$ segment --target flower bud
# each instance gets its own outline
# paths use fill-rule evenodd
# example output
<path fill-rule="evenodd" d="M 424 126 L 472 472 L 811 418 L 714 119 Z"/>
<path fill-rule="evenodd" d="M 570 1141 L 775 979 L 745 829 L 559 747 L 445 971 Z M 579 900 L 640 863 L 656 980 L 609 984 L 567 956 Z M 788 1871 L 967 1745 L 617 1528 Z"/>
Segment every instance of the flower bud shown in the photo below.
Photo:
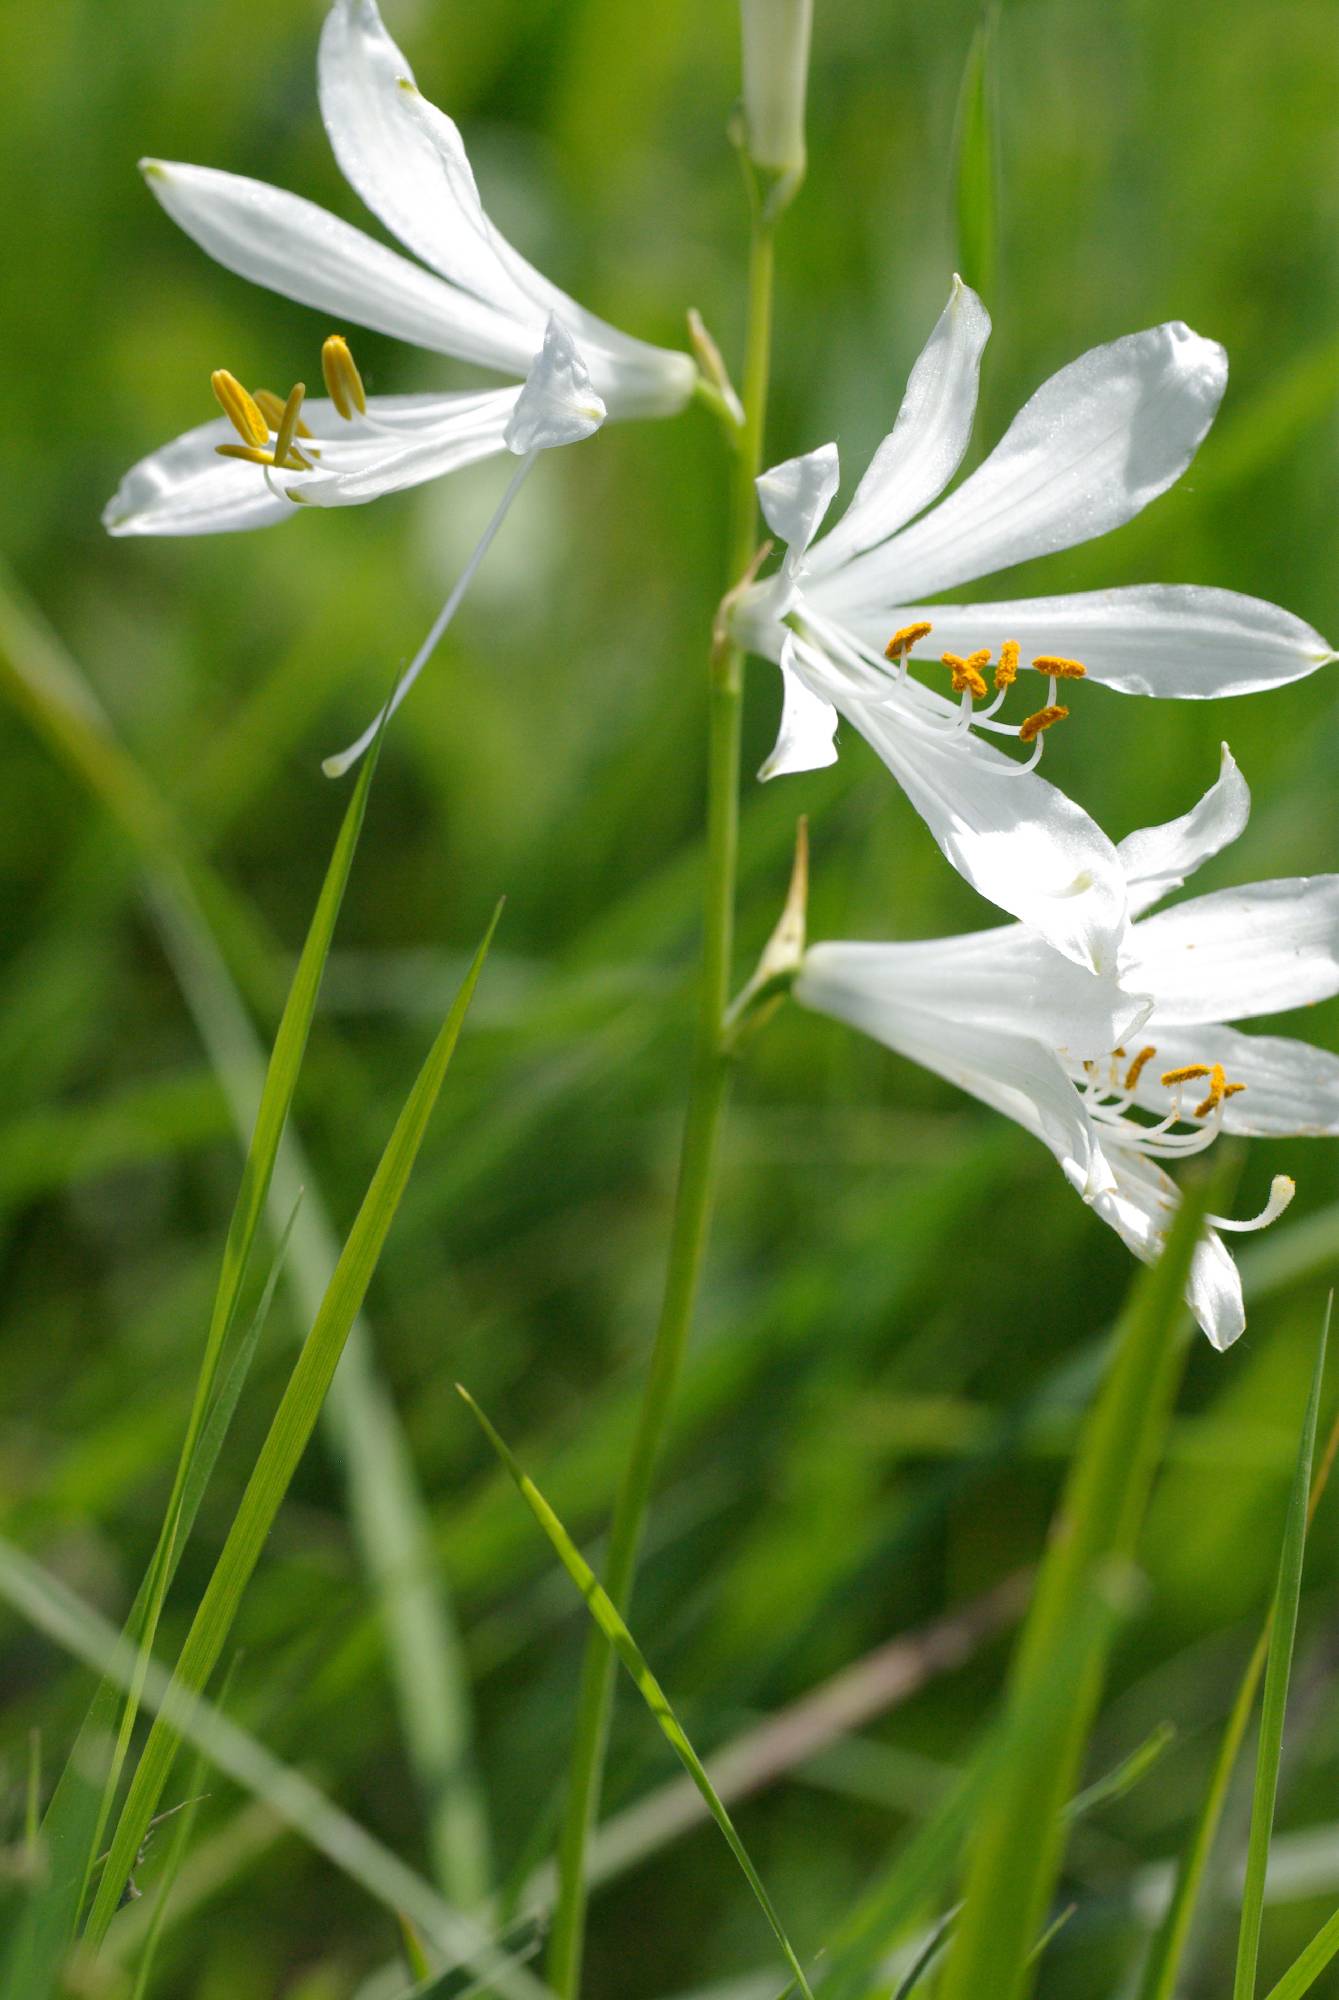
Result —
<path fill-rule="evenodd" d="M 741 0 L 745 149 L 750 160 L 760 169 L 798 181 L 805 164 L 804 112 L 812 17 L 812 0 Z"/>

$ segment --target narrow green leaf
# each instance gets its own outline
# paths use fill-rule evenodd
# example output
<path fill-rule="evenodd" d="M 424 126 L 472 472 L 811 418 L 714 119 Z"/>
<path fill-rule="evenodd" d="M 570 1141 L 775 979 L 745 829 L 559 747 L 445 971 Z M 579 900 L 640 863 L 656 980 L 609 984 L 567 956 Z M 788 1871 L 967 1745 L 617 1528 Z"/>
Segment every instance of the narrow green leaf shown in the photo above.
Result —
<path fill-rule="evenodd" d="M 175 1820 L 167 1855 L 154 1896 L 153 1908 L 144 1942 L 139 1955 L 131 2000 L 146 2000 L 159 1944 L 163 1933 L 168 1906 L 188 1848 L 207 1780 L 207 1758 L 197 1748 L 185 1786 L 188 1801 Z M 235 1657 L 230 1665 L 218 1698 L 220 1709 L 225 1709 L 237 1663 Z"/>
<path fill-rule="evenodd" d="M 721 1799 L 624 1621 L 555 1514 L 481 1409 L 462 1386 L 456 1386 L 587 1604 L 595 1622 L 623 1666 L 698 1789 L 740 1867 L 778 1943 L 803 2000 L 813 2000 L 806 1976 L 776 1911 Z"/>
<path fill-rule="evenodd" d="M 1174 2000 L 1190 1934 L 1191 1923 L 1210 1854 L 1220 1824 L 1233 1771 L 1244 1740 L 1266 1660 L 1273 1617 L 1271 1606 L 1240 1682 L 1194 1824 L 1179 1861 L 1172 1895 L 1145 1962 L 1136 2000 Z M 1311 1490 L 1307 1520 L 1313 1520 L 1339 1449 L 1339 1419 L 1336 1415 Z"/>
<path fill-rule="evenodd" d="M 955 171 L 954 194 L 958 271 L 989 303 L 994 301 L 998 264 L 1000 159 L 995 45 L 998 25 L 998 0 L 989 0 L 971 41 L 959 95 L 954 138 Z"/>
<path fill-rule="evenodd" d="M 347 808 L 275 1038 L 230 1223 L 190 1414 L 158 1541 L 128 1623 L 148 1661 L 163 1605 L 184 1546 L 183 1503 L 214 1392 L 220 1359 L 236 1314 L 304 1054 L 323 973 L 365 815 L 367 800 L 380 746 L 378 738 Z M 116 1695 L 104 1685 L 97 1690 L 47 1814 L 42 1835 L 50 1872 L 44 1885 L 28 1904 L 12 1945 L 0 1994 L 36 2000 L 50 1991 L 58 1961 L 72 1940 L 87 1893 L 91 1868 L 109 1820 L 139 1706 L 138 1690 L 132 1683 L 115 1724 Z M 97 1787 L 90 1781 L 95 1765 L 101 1776 Z M 204 1485 L 196 1478 L 195 1506 Z"/>
<path fill-rule="evenodd" d="M 1157 1726 L 1139 1746 L 1113 1769 L 1071 1799 L 1065 1809 L 1066 1819 L 1074 1819 L 1124 1796 L 1142 1780 L 1176 1739 L 1175 1725 L 1165 1722 Z"/>
<path fill-rule="evenodd" d="M 1076 1648 L 1072 1634 L 1088 1609 L 1123 1586 L 1170 1420 L 1189 1335 L 1182 1294 L 1210 1195 L 1205 1178 L 1187 1176 L 1167 1246 L 1156 1264 L 1139 1274 L 1116 1332 L 1112 1359 L 1075 1459 L 1011 1670 L 1007 1705 L 1044 1703 L 1043 1722 L 1016 1741 L 975 1829 L 966 1878 L 964 1906 L 940 1985 L 940 2000 L 1018 2000 L 1032 1988 L 1035 1970 L 1028 1961 L 1058 1878 L 1064 1841 L 1063 1805 L 1073 1789 L 1100 1693 L 1111 1627 L 1094 1626 L 1090 1643 Z"/>
<path fill-rule="evenodd" d="M 1232 2000 L 1254 2000 L 1262 1923 L 1265 1882 L 1271 1840 L 1308 1523 L 1308 1501 L 1333 1297 L 1331 1293 L 1321 1331 L 1284 1530 L 1268 1648 L 1252 1810 Z"/>
<path fill-rule="evenodd" d="M 1317 1979 L 1339 1952 L 1339 1912 L 1335 1912 L 1269 1993 L 1266 2000 L 1298 2000 L 1311 1989 Z"/>
<path fill-rule="evenodd" d="M 355 1317 L 359 1311 L 440 1090 L 501 912 L 498 908 L 456 1000 L 422 1068 L 384 1152 L 298 1359 L 179 1657 L 174 1680 L 179 1697 L 154 1722 L 127 1797 L 88 1922 L 86 1937 L 95 1946 L 102 1940 L 172 1764 L 178 1742 L 177 1715 L 204 1686 L 217 1659 L 279 1507 L 307 1443 Z"/>
<path fill-rule="evenodd" d="M 402 1911 L 399 1915 L 399 1925 L 406 1964 L 411 1977 L 418 1983 L 431 1979 L 432 1971 L 421 1941 L 410 1919 Z"/>

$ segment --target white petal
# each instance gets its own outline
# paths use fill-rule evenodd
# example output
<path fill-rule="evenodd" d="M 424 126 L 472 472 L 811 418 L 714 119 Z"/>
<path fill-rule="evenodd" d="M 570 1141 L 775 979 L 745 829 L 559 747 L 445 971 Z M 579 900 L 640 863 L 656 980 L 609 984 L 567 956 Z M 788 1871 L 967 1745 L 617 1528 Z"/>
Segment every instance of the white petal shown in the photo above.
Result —
<path fill-rule="evenodd" d="M 899 998 L 879 972 L 870 977 L 870 961 L 863 947 L 822 943 L 808 950 L 792 995 L 800 1004 L 839 1019 L 940 1075 L 1022 1125 L 1051 1149 L 1071 1179 L 1081 1184 L 1091 1173 L 1092 1145 L 1090 1125 L 1078 1095 L 1055 1056 L 1031 1037 L 975 1022 L 936 1017 Z"/>
<path fill-rule="evenodd" d="M 958 468 L 969 441 L 977 397 L 980 359 L 991 329 L 990 318 L 978 295 L 955 276 L 950 298 L 914 368 L 893 429 L 878 448 L 842 520 L 811 553 L 811 568 L 817 573 L 826 572 L 887 538 L 935 499 Z"/>
<path fill-rule="evenodd" d="M 1149 1012 L 1149 999 L 1124 992 L 1113 977 L 1090 974 L 1059 955 L 1040 938 L 1020 925 L 1012 924 L 970 934 L 910 942 L 841 944 L 820 947 L 828 964 L 839 961 L 846 977 L 887 1002 L 917 1009 L 930 1020 L 954 1019 L 1024 1034 L 1077 1061 L 1103 1057 L 1141 1028 Z"/>
<path fill-rule="evenodd" d="M 1226 384 L 1226 358 L 1221 347 L 1172 322 L 1092 350 L 1048 380 L 1025 405 L 996 449 L 956 492 L 926 516 L 821 585 L 831 606 L 877 608 L 944 590 L 1014 564 L 1094 538 L 1131 518 L 1181 476 L 1211 423 Z"/>
<path fill-rule="evenodd" d="M 1140 1104 L 1162 1116 L 1169 1110 L 1168 1091 L 1158 1082 L 1162 1072 L 1195 1064 L 1221 1063 L 1229 1082 L 1245 1083 L 1246 1089 L 1223 1105 L 1223 1129 L 1244 1136 L 1279 1137 L 1339 1136 L 1339 1056 L 1296 1039 L 1245 1033 L 1224 1025 L 1168 1025 L 1155 1013 L 1142 1028 L 1140 1037 L 1156 1047 L 1157 1057 L 1141 1071 L 1136 1095 Z M 1195 1083 L 1186 1090 L 1187 1107 L 1193 1108 Z"/>
<path fill-rule="evenodd" d="M 339 319 L 366 326 L 416 345 L 520 376 L 527 372 L 534 349 L 534 333 L 503 313 L 458 290 L 306 200 L 261 182 L 207 168 L 153 160 L 142 163 L 149 186 L 171 217 L 217 261 L 243 277 Z"/>
<path fill-rule="evenodd" d="M 493 245 L 463 145 L 454 124 L 442 117 L 450 137 L 437 147 L 410 111 L 401 83 L 414 81 L 408 62 L 385 29 L 374 0 L 335 0 L 321 34 L 318 71 L 321 112 L 340 170 L 375 215 L 409 248 L 447 279 L 538 330 L 544 316 L 506 268 Z"/>
<path fill-rule="evenodd" d="M 518 397 L 505 434 L 506 449 L 520 456 L 574 442 L 591 436 L 606 419 L 605 405 L 592 387 L 590 373 L 570 334 L 556 316 L 549 316 L 542 344 Z"/>
<path fill-rule="evenodd" d="M 1112 1147 L 1106 1156 L 1115 1173 L 1115 1187 L 1095 1194 L 1090 1205 L 1116 1231 L 1131 1251 L 1145 1263 L 1154 1262 L 1166 1246 L 1166 1235 L 1181 1198 L 1173 1180 L 1151 1161 L 1126 1149 Z M 1195 1248 L 1185 1294 L 1186 1301 L 1213 1347 L 1222 1352 L 1237 1339 L 1246 1326 L 1240 1279 L 1236 1266 L 1216 1232 L 1206 1228 Z"/>
<path fill-rule="evenodd" d="M 1201 586 L 1140 585 L 1093 592 L 965 605 L 876 605 L 843 612 L 844 620 L 872 643 L 882 643 L 894 627 L 925 619 L 934 623 L 936 646 L 963 653 L 1010 638 L 1019 641 L 1025 663 L 1040 654 L 1081 659 L 1091 679 L 1121 692 L 1181 699 L 1205 699 L 1263 691 L 1306 676 L 1339 657 L 1316 630 L 1278 606 L 1231 591 Z"/>
<path fill-rule="evenodd" d="M 832 443 L 781 463 L 762 474 L 755 483 L 764 518 L 774 535 L 787 545 L 789 558 L 797 560 L 808 548 L 836 492 L 840 477 L 837 446 Z"/>
<path fill-rule="evenodd" d="M 338 445 L 323 445 L 319 468 L 311 473 L 283 475 L 284 490 L 300 495 L 303 504 L 323 506 L 357 505 L 423 483 L 506 450 L 506 434 L 520 393 L 514 389 L 493 391 L 486 397 L 463 396 L 458 411 L 447 409 L 434 423 L 400 431 L 395 436 L 364 436 L 340 449 Z M 380 399 L 370 400 L 369 411 L 379 410 Z M 449 404 L 452 399 L 440 398 L 437 405 Z"/>
<path fill-rule="evenodd" d="M 478 206 L 472 176 L 455 123 L 409 84 L 398 87 L 405 115 L 412 119 L 437 154 L 450 189 L 452 202 L 468 213 L 471 197 L 499 270 L 512 280 L 518 302 L 529 301 L 526 323 L 537 330 L 549 314 L 557 314 L 580 339 L 598 389 L 607 398 L 612 412 L 621 417 L 674 414 L 691 397 L 697 375 L 696 365 L 688 355 L 659 348 L 628 335 L 588 311 L 530 265 L 501 234 Z"/>
<path fill-rule="evenodd" d="M 113 535 L 188 535 L 256 528 L 287 518 L 297 509 L 279 492 L 270 490 L 260 467 L 218 456 L 215 446 L 238 440 L 229 420 L 221 417 L 188 432 L 138 462 L 125 476 L 101 515 L 104 527 Z"/>
<path fill-rule="evenodd" d="M 757 774 L 760 780 L 826 767 L 837 760 L 835 736 L 839 718 L 836 709 L 823 697 L 811 692 L 795 667 L 795 639 L 784 626 L 777 628 L 785 633 L 779 661 L 783 693 L 782 714 L 775 746 Z"/>
<path fill-rule="evenodd" d="M 1327 998 L 1339 991 L 1339 875 L 1266 882 L 1200 897 L 1140 921 L 1129 934 L 1128 983 L 1155 993 L 1155 1014 L 1169 1023 L 1209 1023 L 1280 1011 Z"/>
<path fill-rule="evenodd" d="M 1238 837 L 1247 823 L 1250 807 L 1250 792 L 1226 743 L 1221 745 L 1220 775 L 1190 811 L 1171 822 L 1135 831 L 1118 844 L 1117 850 L 1129 889 L 1130 917 L 1138 917 L 1182 884 L 1188 876 Z"/>
<path fill-rule="evenodd" d="M 907 727 L 905 702 L 913 699 L 921 712 L 931 705 L 925 689 L 898 691 L 891 679 L 881 700 L 853 690 L 832 673 L 815 675 L 813 649 L 801 648 L 796 655 L 812 689 L 827 696 L 877 751 L 923 818 L 948 859 L 980 893 L 1039 932 L 1057 950 L 1091 972 L 1113 972 L 1125 919 L 1125 883 L 1114 848 L 1091 817 L 1043 778 L 1019 771 L 1015 763 L 968 732 L 945 732 L 941 737 Z M 1126 983 L 1142 992 L 1143 979 Z M 949 717 L 948 703 L 935 704 Z"/>

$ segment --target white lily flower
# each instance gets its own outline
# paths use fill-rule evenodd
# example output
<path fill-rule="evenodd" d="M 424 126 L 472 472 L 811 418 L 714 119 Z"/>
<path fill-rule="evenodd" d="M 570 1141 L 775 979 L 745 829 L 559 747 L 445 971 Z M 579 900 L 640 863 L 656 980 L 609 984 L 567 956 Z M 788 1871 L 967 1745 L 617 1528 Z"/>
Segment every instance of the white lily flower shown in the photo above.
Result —
<path fill-rule="evenodd" d="M 239 275 L 345 321 L 508 375 L 529 387 L 531 404 L 558 396 L 564 421 L 521 435 L 525 385 L 480 392 L 367 398 L 342 336 L 334 336 L 322 352 L 330 399 L 301 407 L 303 428 L 277 457 L 279 398 L 260 398 L 261 435 L 249 416 L 239 433 L 226 418 L 193 429 L 131 470 L 103 515 L 113 534 L 190 534 L 263 525 L 289 516 L 301 504 L 357 504 L 508 449 L 520 454 L 589 434 L 607 413 L 614 418 L 673 414 L 689 401 L 697 372 L 689 357 L 632 338 L 593 316 L 532 268 L 490 223 L 480 201 L 460 136 L 452 121 L 418 93 L 405 57 L 384 29 L 375 0 L 336 0 L 322 30 L 318 71 L 321 114 L 343 174 L 372 211 L 422 263 L 402 256 L 302 198 L 263 183 L 203 167 L 147 159 L 141 163 L 148 185 L 167 211 L 215 259 Z"/>
<path fill-rule="evenodd" d="M 839 481 L 835 444 L 775 467 L 758 482 L 764 513 L 787 550 L 781 573 L 740 593 L 731 615 L 737 637 L 782 668 L 783 712 L 778 741 L 761 777 L 831 764 L 839 713 L 865 735 L 904 787 L 949 859 L 985 896 L 1042 932 L 1061 953 L 1100 970 L 1108 966 L 1124 913 L 1112 847 L 1084 812 L 1034 775 L 1047 730 L 1069 712 L 1057 699 L 1057 681 L 1096 680 L 1123 692 L 1197 698 L 1255 691 L 1297 678 L 1338 657 L 1313 629 L 1280 608 L 1225 590 L 1160 585 L 961 606 L 932 603 L 933 596 L 1008 566 L 1094 538 L 1130 519 L 1183 473 L 1213 419 L 1227 379 L 1224 350 L 1174 322 L 1093 349 L 1041 385 L 985 462 L 946 499 L 932 506 L 960 464 L 969 439 L 989 318 L 978 296 L 956 278 L 949 301 L 914 369 L 894 428 L 878 449 L 841 521 L 818 538 Z M 1048 678 L 1047 699 L 1015 722 L 1000 717 L 1021 669 L 1032 665 Z M 908 661 L 925 659 L 932 632 L 935 674 L 949 666 L 956 702 L 911 676 Z M 1008 737 L 1033 746 L 1026 761 L 1005 756 L 995 745 Z"/>
<path fill-rule="evenodd" d="M 1224 745 L 1220 778 L 1192 811 L 1174 822 L 1132 834 L 1118 849 L 1132 910 L 1119 987 L 1076 970 L 1020 925 L 925 944 L 828 943 L 809 948 L 792 991 L 800 1003 L 853 1025 L 1005 1113 L 1048 1145 L 1077 1191 L 1144 1262 L 1160 1254 L 1179 1195 L 1165 1165 L 1209 1147 L 1221 1131 L 1269 1137 L 1339 1135 L 1339 1057 L 1295 1039 L 1242 1032 L 1228 1022 L 1307 1004 L 1339 993 L 1339 875 L 1272 881 L 1197 897 L 1150 917 L 1143 914 L 1242 831 L 1249 808 L 1248 788 Z M 1225 1350 L 1246 1325 L 1240 1278 L 1218 1232 L 1263 1228 L 1287 1208 L 1295 1183 L 1280 1174 L 1262 1214 L 1244 1222 L 1213 1216 L 1196 1250 L 1186 1298 L 1213 1346 Z"/>

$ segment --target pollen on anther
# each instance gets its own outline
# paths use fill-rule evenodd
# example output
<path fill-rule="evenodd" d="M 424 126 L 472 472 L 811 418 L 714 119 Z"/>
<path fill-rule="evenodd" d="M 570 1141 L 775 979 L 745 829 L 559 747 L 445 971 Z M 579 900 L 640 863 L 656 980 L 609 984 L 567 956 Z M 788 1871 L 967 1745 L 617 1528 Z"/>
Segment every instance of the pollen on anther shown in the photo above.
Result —
<path fill-rule="evenodd" d="M 244 444 L 255 447 L 263 447 L 268 443 L 269 429 L 262 411 L 243 385 L 226 368 L 212 371 L 210 379 L 212 390 L 218 402 Z"/>
<path fill-rule="evenodd" d="M 344 335 L 332 334 L 324 341 L 321 354 L 323 376 L 328 393 L 340 416 L 350 421 L 356 413 L 361 414 L 366 411 L 366 395 L 363 382 Z"/>
<path fill-rule="evenodd" d="M 896 630 L 885 648 L 885 657 L 891 661 L 899 661 L 908 655 L 916 645 L 932 631 L 932 625 L 928 622 L 917 622 Z"/>
<path fill-rule="evenodd" d="M 948 651 L 941 656 L 942 664 L 950 670 L 952 688 L 955 693 L 969 692 L 973 698 L 985 697 L 987 689 L 981 666 L 989 661 L 989 652 L 985 651 L 984 658 L 979 652 L 965 658 Z"/>
<path fill-rule="evenodd" d="M 1162 1074 L 1160 1081 L 1165 1088 L 1172 1088 L 1187 1082 L 1199 1080 L 1212 1075 L 1210 1065 L 1200 1064 L 1191 1064 L 1181 1067 L 1172 1069 Z"/>
<path fill-rule="evenodd" d="M 1032 660 L 1033 669 L 1058 679 L 1077 679 L 1085 677 L 1087 670 L 1085 665 L 1079 661 L 1060 656 L 1038 656 Z"/>
<path fill-rule="evenodd" d="M 1019 740 L 1023 743 L 1030 743 L 1043 732 L 1069 716 L 1070 711 L 1067 707 L 1058 704 L 1048 706 L 1027 717 L 1019 728 Z"/>
<path fill-rule="evenodd" d="M 1003 690 L 1015 683 L 1019 669 L 1020 649 L 1019 641 L 1006 640 L 1001 647 L 999 663 L 993 677 L 996 690 Z"/>
<path fill-rule="evenodd" d="M 1138 1053 L 1130 1065 L 1124 1080 L 1124 1091 L 1131 1094 L 1135 1089 L 1142 1073 L 1148 1062 L 1156 1056 L 1157 1051 L 1155 1045 L 1145 1045 Z"/>

